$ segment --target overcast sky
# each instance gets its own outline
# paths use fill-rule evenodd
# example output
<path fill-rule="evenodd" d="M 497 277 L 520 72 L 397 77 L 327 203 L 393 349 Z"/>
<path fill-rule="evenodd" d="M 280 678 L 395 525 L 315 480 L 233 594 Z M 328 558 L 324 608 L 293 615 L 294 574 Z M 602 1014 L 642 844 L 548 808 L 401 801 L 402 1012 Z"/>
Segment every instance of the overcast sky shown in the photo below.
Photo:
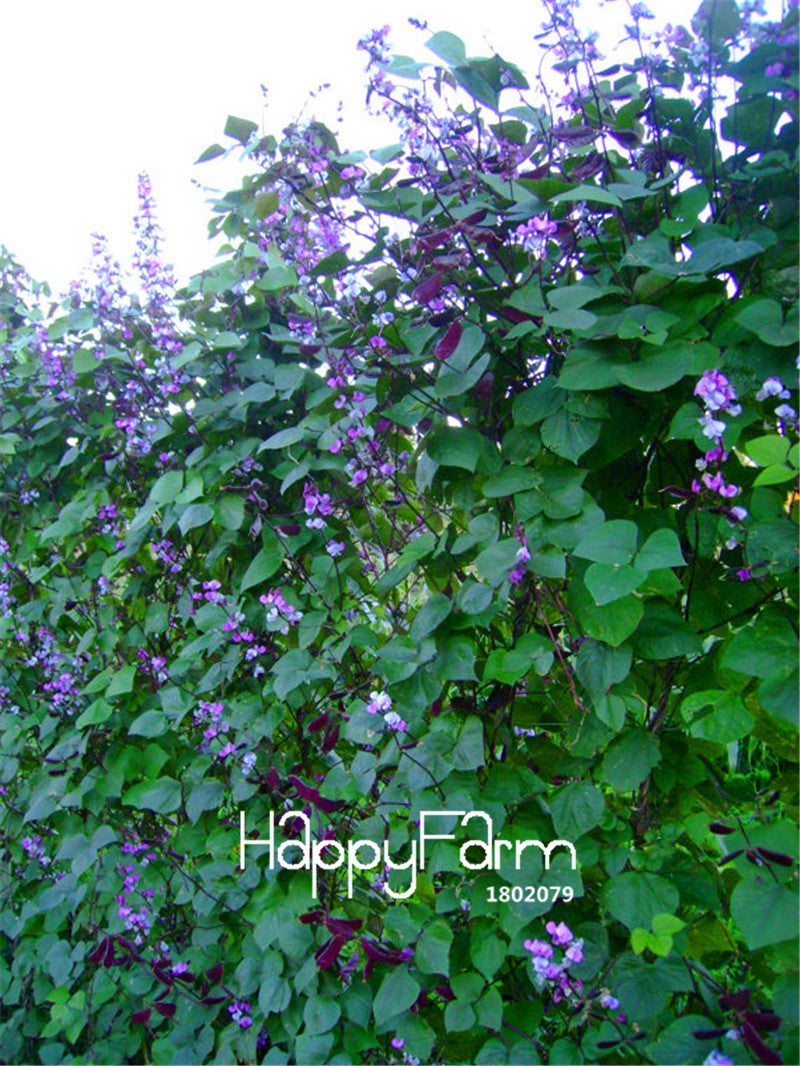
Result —
<path fill-rule="evenodd" d="M 58 292 L 88 264 L 92 231 L 106 233 L 117 256 L 125 261 L 132 249 L 131 221 L 136 205 L 136 177 L 142 168 L 150 173 L 168 253 L 182 281 L 212 262 L 217 246 L 207 241 L 208 196 L 191 182 L 226 190 L 240 183 L 233 162 L 193 164 L 202 151 L 213 142 L 231 143 L 221 135 L 228 113 L 259 121 L 264 132 L 277 132 L 301 111 L 309 93 L 327 81 L 332 87 L 308 105 L 305 112 L 332 121 L 339 101 L 343 101 L 343 149 L 378 147 L 392 139 L 364 115 L 364 53 L 356 51 L 357 40 L 374 27 L 389 23 L 397 51 L 422 57 L 426 36 L 407 26 L 408 17 L 427 18 L 432 30 L 448 29 L 465 39 L 468 54 L 487 54 L 490 46 L 526 71 L 539 55 L 533 36 L 540 28 L 543 8 L 534 0 L 495 0 L 480 4 L 454 0 L 302 0 L 212 0 L 14 0 L 3 7 L 3 56 L 0 65 L 0 135 L 4 160 L 0 168 L 0 239 L 37 279 L 49 281 Z M 584 0 L 587 27 L 600 29 L 609 45 L 619 37 L 627 12 L 625 0 Z M 687 25 L 700 0 L 650 0 L 650 7 L 661 21 Z M 770 9 L 780 8 L 780 0 L 769 0 Z M 268 87 L 267 108 L 260 86 Z"/>

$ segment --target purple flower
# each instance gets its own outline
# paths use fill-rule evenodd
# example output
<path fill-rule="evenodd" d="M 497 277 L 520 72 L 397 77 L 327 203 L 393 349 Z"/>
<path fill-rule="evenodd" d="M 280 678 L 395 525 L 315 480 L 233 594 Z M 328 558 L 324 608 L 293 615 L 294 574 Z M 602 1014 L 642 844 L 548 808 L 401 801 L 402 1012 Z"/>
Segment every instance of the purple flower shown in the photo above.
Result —
<path fill-rule="evenodd" d="M 405 1039 L 398 1037 L 394 1037 L 391 1041 L 391 1045 L 393 1049 L 397 1050 L 401 1050 L 405 1045 Z"/>
<path fill-rule="evenodd" d="M 232 1019 L 243 1029 L 249 1028 L 252 1024 L 252 1019 L 248 1016 L 251 1011 L 251 1004 L 236 999 L 233 1004 L 228 1007 L 228 1011 L 231 1015 Z"/>
<path fill-rule="evenodd" d="M 584 961 L 584 957 L 582 949 L 583 941 L 579 939 L 568 946 L 565 952 L 565 957 L 570 963 L 579 964 Z"/>
<path fill-rule="evenodd" d="M 706 411 L 702 417 L 698 420 L 702 427 L 703 435 L 711 439 L 717 439 L 721 438 L 726 429 L 726 423 L 720 420 L 715 420 L 710 411 Z"/>
<path fill-rule="evenodd" d="M 552 958 L 553 954 L 553 947 L 545 941 L 537 939 L 524 941 L 524 946 L 526 950 L 530 951 L 533 956 L 548 959 Z"/>
<path fill-rule="evenodd" d="M 563 946 L 569 944 L 573 939 L 573 934 L 563 921 L 557 925 L 552 920 L 546 924 L 546 930 L 555 946 Z"/>
<path fill-rule="evenodd" d="M 601 997 L 600 1001 L 602 1006 L 613 1011 L 619 1007 L 619 1001 L 609 993 L 604 993 Z"/>
<path fill-rule="evenodd" d="M 345 546 L 344 542 L 338 541 L 332 539 L 327 543 L 326 548 L 327 553 L 333 558 L 336 558 L 344 552 Z"/>
<path fill-rule="evenodd" d="M 784 68 L 782 62 L 778 62 L 767 65 L 764 70 L 764 75 L 769 78 L 782 76 Z"/>
<path fill-rule="evenodd" d="M 708 410 L 713 411 L 726 410 L 736 398 L 736 394 L 727 377 L 717 369 L 704 371 L 693 392 L 703 400 Z"/>
<path fill-rule="evenodd" d="M 525 576 L 526 570 L 524 565 L 516 566 L 509 572 L 508 579 L 512 585 L 517 586 L 521 584 Z"/>
<path fill-rule="evenodd" d="M 392 709 L 392 702 L 391 697 L 386 693 L 375 690 L 370 693 L 370 700 L 366 708 L 367 713 L 372 714 L 382 713 L 384 714 Z"/>
<path fill-rule="evenodd" d="M 407 728 L 407 723 L 394 711 L 390 711 L 384 715 L 384 720 L 387 726 L 392 730 L 398 732 L 404 732 Z"/>
<path fill-rule="evenodd" d="M 761 388 L 756 395 L 757 401 L 763 401 L 770 397 L 776 397 L 782 399 L 787 399 L 791 396 L 789 390 L 784 387 L 780 379 L 776 377 L 768 377 L 763 383 Z"/>
<path fill-rule="evenodd" d="M 733 1061 L 721 1052 L 715 1049 L 707 1056 L 703 1063 L 703 1066 L 734 1066 Z"/>

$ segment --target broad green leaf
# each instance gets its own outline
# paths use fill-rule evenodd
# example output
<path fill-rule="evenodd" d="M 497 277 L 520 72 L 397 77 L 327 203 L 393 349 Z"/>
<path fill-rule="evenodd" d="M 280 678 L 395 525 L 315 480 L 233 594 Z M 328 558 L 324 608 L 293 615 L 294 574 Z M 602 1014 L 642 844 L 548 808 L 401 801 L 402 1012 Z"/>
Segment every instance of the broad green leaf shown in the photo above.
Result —
<path fill-rule="evenodd" d="M 554 826 L 558 837 L 574 842 L 600 823 L 605 809 L 605 803 L 602 793 L 593 785 L 585 780 L 565 785 L 556 794 L 550 802 L 550 808 Z"/>
<path fill-rule="evenodd" d="M 181 532 L 185 534 L 192 529 L 199 527 L 208 523 L 214 516 L 213 510 L 208 504 L 190 504 L 182 513 L 178 523 Z"/>
<path fill-rule="evenodd" d="M 163 712 L 159 710 L 148 710 L 136 718 L 131 725 L 128 731 L 130 735 L 138 735 L 148 737 L 153 737 L 161 735 L 168 730 L 169 724 Z"/>
<path fill-rule="evenodd" d="M 269 533 L 264 536 L 266 543 L 250 563 L 242 578 L 240 593 L 271 578 L 281 566 L 284 554 L 283 547 L 275 534 Z"/>
<path fill-rule="evenodd" d="M 420 992 L 420 988 L 416 981 L 412 978 L 405 968 L 400 967 L 391 970 L 383 979 L 374 1000 L 373 1007 L 374 1018 L 377 1025 L 382 1025 L 389 1019 L 404 1013 L 416 1002 Z"/>
<path fill-rule="evenodd" d="M 676 888 L 659 875 L 636 870 L 623 873 L 608 881 L 603 890 L 603 897 L 606 905 L 612 916 L 625 925 L 628 929 L 640 928 L 650 928 L 653 917 L 661 912 L 674 913 L 678 906 L 679 894 Z"/>
<path fill-rule="evenodd" d="M 754 725 L 754 720 L 745 707 L 740 695 L 732 691 L 718 690 L 706 690 L 689 695 L 681 704 L 680 712 L 683 719 L 688 724 L 690 736 L 722 744 L 727 744 L 740 739 L 751 732 Z"/>
<path fill-rule="evenodd" d="M 791 888 L 765 879 L 740 881 L 734 890 L 731 899 L 731 915 L 741 931 L 747 945 L 751 951 L 770 945 L 793 939 L 798 936 L 798 898 L 796 886 Z"/>
<path fill-rule="evenodd" d="M 674 531 L 669 529 L 660 529 L 651 534 L 637 554 L 633 565 L 639 570 L 650 571 L 665 568 L 685 565 L 685 560 L 683 556 L 678 538 Z"/>
<path fill-rule="evenodd" d="M 647 575 L 644 571 L 632 566 L 603 563 L 593 563 L 587 570 L 584 580 L 596 604 L 602 606 L 625 597 L 640 587 L 645 580 Z"/>
<path fill-rule="evenodd" d="M 449 954 L 453 939 L 453 932 L 446 923 L 440 920 L 436 920 L 425 929 L 416 944 L 414 954 L 415 963 L 421 972 L 449 976 Z"/>
<path fill-rule="evenodd" d="M 576 463 L 579 458 L 598 441 L 602 424 L 599 420 L 585 417 L 562 408 L 543 422 L 541 430 L 542 441 L 551 451 Z"/>
<path fill-rule="evenodd" d="M 114 672 L 108 685 L 105 690 L 105 696 L 110 697 L 118 695 L 130 693 L 133 688 L 133 684 L 137 669 L 134 665 L 128 665 Z"/>
<path fill-rule="evenodd" d="M 647 778 L 651 771 L 661 760 L 659 741 L 653 733 L 641 729 L 625 733 L 612 742 L 608 749 L 602 764 L 601 770 L 603 778 L 611 787 L 620 792 L 628 792 L 636 788 Z"/>
<path fill-rule="evenodd" d="M 162 777 L 153 782 L 144 781 L 127 790 L 122 798 L 122 804 L 142 810 L 149 810 L 163 814 L 172 812 L 180 808 L 181 798 L 181 786 L 179 782 L 169 777 Z"/>
<path fill-rule="evenodd" d="M 540 676 L 546 675 L 553 661 L 554 655 L 552 646 L 547 639 L 535 633 L 530 633 L 521 637 L 513 649 L 497 649 L 489 655 L 484 670 L 483 681 L 496 680 L 509 684 L 515 683 L 533 667 Z"/>
<path fill-rule="evenodd" d="M 555 204 L 566 202 L 586 201 L 620 207 L 622 206 L 622 200 L 617 196 L 598 186 L 582 184 L 561 193 L 551 198 L 550 203 Z"/>
<path fill-rule="evenodd" d="M 578 557 L 592 560 L 600 563 L 621 565 L 631 562 L 635 553 L 638 531 L 635 523 L 625 520 L 612 520 L 583 538 L 575 548 L 573 553 Z"/>
<path fill-rule="evenodd" d="M 455 35 L 446 31 L 440 31 L 432 36 L 426 43 L 426 47 L 450 66 L 456 66 L 464 63 L 466 59 L 466 53 L 463 41 Z"/>
<path fill-rule="evenodd" d="M 702 646 L 694 630 L 675 610 L 664 603 L 649 600 L 645 607 L 644 617 L 637 628 L 633 646 L 642 658 L 650 660 L 662 660 L 700 654 Z"/>

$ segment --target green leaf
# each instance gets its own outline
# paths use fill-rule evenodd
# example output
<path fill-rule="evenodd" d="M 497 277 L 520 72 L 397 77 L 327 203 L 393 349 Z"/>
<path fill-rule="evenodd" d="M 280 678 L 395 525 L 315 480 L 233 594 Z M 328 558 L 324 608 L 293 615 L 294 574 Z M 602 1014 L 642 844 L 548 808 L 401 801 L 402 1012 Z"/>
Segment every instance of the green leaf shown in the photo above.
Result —
<path fill-rule="evenodd" d="M 797 343 L 797 323 L 790 321 L 784 326 L 781 305 L 774 300 L 762 298 L 750 303 L 736 316 L 739 323 L 752 332 L 765 344 L 776 347 L 784 347 Z"/>
<path fill-rule="evenodd" d="M 585 634 L 615 647 L 621 644 L 633 634 L 644 614 L 644 606 L 641 600 L 632 595 L 600 607 L 596 605 L 590 593 L 582 582 L 572 581 L 568 594 L 568 600 L 580 623 Z"/>
<path fill-rule="evenodd" d="M 540 479 L 536 472 L 532 468 L 513 466 L 504 466 L 497 475 L 493 475 L 483 486 L 482 491 L 485 498 L 499 498 L 511 496 L 529 489 L 537 485 Z"/>
<path fill-rule="evenodd" d="M 421 607 L 415 616 L 411 626 L 410 633 L 413 640 L 417 642 L 436 630 L 441 623 L 447 618 L 452 609 L 452 601 L 446 596 L 439 594 L 433 594 Z"/>
<path fill-rule="evenodd" d="M 448 1033 L 469 1031 L 475 1027 L 476 1018 L 475 1013 L 471 1004 L 458 1000 L 447 1004 L 445 1009 L 444 1022 L 445 1028 Z"/>
<path fill-rule="evenodd" d="M 513 404 L 513 415 L 515 425 L 526 427 L 534 425 L 561 409 L 565 402 L 566 398 L 563 390 L 557 387 L 556 379 L 551 376 L 545 378 L 542 382 L 527 389 L 515 397 Z"/>
<path fill-rule="evenodd" d="M 278 431 L 261 443 L 258 449 L 258 454 L 265 450 L 276 450 L 283 449 L 302 440 L 309 435 L 309 431 L 305 428 L 301 426 L 293 426 L 286 429 Z"/>
<path fill-rule="evenodd" d="M 16 454 L 16 446 L 21 439 L 19 435 L 15 433 L 0 433 L 0 455 L 12 455 Z"/>
<path fill-rule="evenodd" d="M 284 552 L 283 547 L 276 535 L 270 532 L 264 534 L 265 545 L 253 559 L 244 574 L 240 586 L 240 593 L 248 589 L 267 580 L 275 574 L 282 564 Z"/>
<path fill-rule="evenodd" d="M 558 194 L 550 199 L 550 204 L 556 204 L 564 202 L 589 201 L 618 207 L 622 207 L 622 200 L 617 196 L 598 186 L 582 184 Z"/>
<path fill-rule="evenodd" d="M 582 643 L 575 661 L 575 674 L 594 702 L 604 697 L 610 688 L 624 680 L 629 674 L 632 661 L 632 653 L 629 647 L 611 647 L 590 638 Z"/>
<path fill-rule="evenodd" d="M 223 131 L 225 135 L 237 140 L 242 144 L 246 144 L 252 135 L 258 131 L 258 124 L 253 121 L 229 115 Z"/>
<path fill-rule="evenodd" d="M 223 528 L 234 531 L 240 528 L 244 520 L 245 509 L 243 499 L 237 495 L 226 494 L 214 504 L 215 519 Z"/>
<path fill-rule="evenodd" d="M 416 1002 L 420 992 L 420 987 L 404 968 L 395 968 L 384 977 L 373 1003 L 373 1012 L 376 1024 L 382 1026 L 387 1020 L 405 1012 Z"/>
<path fill-rule="evenodd" d="M 179 470 L 171 470 L 160 476 L 153 485 L 148 497 L 148 502 L 163 504 L 172 502 L 183 489 L 183 472 Z"/>
<path fill-rule="evenodd" d="M 473 934 L 470 949 L 471 958 L 474 966 L 487 980 L 491 979 L 506 959 L 508 948 L 506 942 L 494 933 L 482 930 Z"/>
<path fill-rule="evenodd" d="M 110 697 L 118 695 L 130 693 L 133 688 L 133 684 L 137 669 L 136 666 L 129 665 L 114 672 L 108 685 L 105 690 L 105 696 Z"/>
<path fill-rule="evenodd" d="M 563 408 L 543 421 L 541 431 L 542 441 L 554 453 L 577 463 L 578 458 L 596 443 L 599 438 L 602 424 L 600 420 L 584 417 L 578 413 L 572 413 Z"/>
<path fill-rule="evenodd" d="M 675 610 L 664 603 L 647 601 L 644 616 L 636 631 L 634 642 L 635 649 L 642 658 L 650 660 L 662 660 L 698 654 L 702 651 L 702 645 L 693 629 Z"/>
<path fill-rule="evenodd" d="M 75 725 L 79 730 L 87 726 L 101 724 L 109 719 L 114 712 L 114 706 L 102 698 L 98 698 L 77 718 Z"/>
<path fill-rule="evenodd" d="M 426 43 L 426 47 L 438 57 L 442 59 L 450 66 L 457 66 L 465 63 L 466 57 L 466 51 L 463 41 L 457 36 L 446 31 L 442 31 L 434 34 Z"/>
<path fill-rule="evenodd" d="M 627 792 L 637 788 L 649 775 L 651 771 L 661 760 L 659 740 L 653 733 L 640 729 L 628 732 L 619 737 L 609 746 L 601 767 L 602 778 L 616 791 Z"/>
<path fill-rule="evenodd" d="M 509 650 L 497 649 L 489 655 L 484 670 L 483 681 L 496 680 L 509 684 L 513 684 L 525 675 L 533 667 L 540 676 L 546 675 L 552 664 L 554 656 L 552 646 L 547 639 L 535 633 L 529 633 L 520 638 L 515 647 Z"/>
<path fill-rule="evenodd" d="M 602 793 L 591 783 L 585 781 L 568 784 L 559 790 L 550 802 L 550 808 L 554 826 L 558 836 L 573 843 L 600 823 L 605 809 L 605 803 Z"/>
<path fill-rule="evenodd" d="M 303 1015 L 307 1033 L 314 1035 L 328 1032 L 339 1020 L 341 1016 L 341 1008 L 336 1000 L 317 995 L 307 998 Z"/>
<path fill-rule="evenodd" d="M 688 345 L 677 345 L 646 354 L 643 358 L 635 362 L 616 364 L 616 378 L 619 383 L 635 390 L 647 392 L 659 392 L 676 383 L 693 370 L 694 361 L 691 349 Z"/>
<path fill-rule="evenodd" d="M 449 954 L 453 939 L 453 932 L 446 923 L 437 919 L 424 930 L 415 947 L 414 954 L 414 961 L 421 972 L 449 976 Z"/>
<path fill-rule="evenodd" d="M 593 563 L 587 571 L 584 580 L 595 602 L 599 606 L 621 599 L 636 590 L 643 583 L 647 576 L 645 572 L 635 567 L 617 564 Z"/>
<path fill-rule="evenodd" d="M 748 946 L 752 950 L 794 939 L 798 934 L 798 897 L 796 887 L 792 888 L 763 879 L 761 883 L 754 880 L 741 880 L 731 895 L 731 915 L 739 927 Z"/>
<path fill-rule="evenodd" d="M 659 529 L 649 536 L 635 558 L 635 567 L 639 570 L 651 571 L 659 569 L 685 565 L 685 560 L 683 556 L 678 538 L 674 531 L 669 529 Z"/>
<path fill-rule="evenodd" d="M 721 690 L 706 690 L 692 694 L 683 701 L 680 708 L 681 716 L 688 725 L 690 735 L 699 739 L 725 744 L 738 740 L 750 733 L 754 725 L 754 720 L 745 707 L 740 695 L 736 692 Z"/>
<path fill-rule="evenodd" d="M 178 523 L 181 532 L 185 534 L 192 529 L 206 524 L 214 518 L 214 513 L 211 507 L 206 504 L 190 504 L 183 512 Z"/>
<path fill-rule="evenodd" d="M 475 716 L 470 716 L 465 721 L 460 731 L 459 736 L 450 756 L 450 760 L 455 768 L 462 771 L 473 771 L 483 766 L 485 761 L 483 726 L 481 720 Z"/>
<path fill-rule="evenodd" d="M 520 546 L 514 538 L 506 538 L 488 547 L 477 556 L 474 564 L 479 576 L 486 579 L 494 587 L 506 580 L 510 571 L 516 562 L 516 556 Z"/>
<path fill-rule="evenodd" d="M 715 1024 L 707 1017 L 691 1014 L 675 1019 L 661 1031 L 657 1039 L 646 1045 L 647 1056 L 655 1063 L 681 1063 L 687 1066 L 698 1066 L 707 1060 L 709 1053 L 709 1041 L 696 1038 L 692 1032 L 713 1029 Z"/>
<path fill-rule="evenodd" d="M 169 777 L 160 777 L 154 782 L 142 782 L 127 790 L 122 798 L 122 803 L 140 810 L 145 809 L 164 814 L 173 812 L 181 806 L 181 786 L 179 782 Z"/>
<path fill-rule="evenodd" d="M 382 575 L 376 585 L 376 590 L 380 593 L 385 593 L 394 587 L 414 570 L 419 562 L 431 554 L 436 546 L 436 536 L 432 533 L 424 533 L 407 544 L 392 567 Z"/>
<path fill-rule="evenodd" d="M 163 712 L 159 710 L 149 710 L 138 716 L 131 725 L 128 731 L 130 735 L 138 735 L 148 737 L 155 737 L 163 734 L 168 730 L 169 724 Z"/>
<path fill-rule="evenodd" d="M 640 927 L 646 929 L 650 928 L 653 917 L 661 912 L 674 913 L 678 907 L 679 895 L 677 889 L 662 877 L 658 875 L 641 871 L 631 871 L 620 874 L 608 881 L 603 890 L 605 904 L 612 915 L 629 929 Z"/>
<path fill-rule="evenodd" d="M 722 657 L 722 665 L 741 674 L 767 679 L 786 676 L 796 667 L 797 635 L 788 620 L 777 610 L 767 610 L 759 615 L 755 623 L 739 631 L 729 643 Z"/>
<path fill-rule="evenodd" d="M 220 781 L 206 779 L 195 785 L 189 794 L 186 803 L 186 812 L 191 822 L 195 823 L 202 813 L 207 810 L 219 809 L 224 799 L 224 787 Z"/>
<path fill-rule="evenodd" d="M 225 154 L 226 149 L 217 143 L 214 143 L 202 152 L 201 154 L 195 162 L 197 164 L 211 160 Z"/>
<path fill-rule="evenodd" d="M 601 563 L 622 565 L 630 562 L 635 554 L 638 531 L 634 522 L 617 519 L 606 523 L 601 527 L 592 531 L 580 541 L 573 551 L 574 555 Z"/>
<path fill-rule="evenodd" d="M 448 426 L 437 430 L 426 442 L 426 451 L 434 461 L 441 465 L 460 468 L 475 472 L 479 466 L 487 473 L 498 466 L 500 461 L 497 449 L 489 439 L 470 427 L 458 426 Z"/>

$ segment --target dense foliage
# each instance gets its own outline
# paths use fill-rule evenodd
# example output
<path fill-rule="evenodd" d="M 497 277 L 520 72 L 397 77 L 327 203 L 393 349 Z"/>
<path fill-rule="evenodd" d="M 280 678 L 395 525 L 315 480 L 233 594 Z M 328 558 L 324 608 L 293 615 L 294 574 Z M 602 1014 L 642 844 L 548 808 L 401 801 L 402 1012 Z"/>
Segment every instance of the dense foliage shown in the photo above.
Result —
<path fill-rule="evenodd" d="M 179 292 L 161 257 L 150 186 L 142 177 L 135 271 L 127 277 L 98 237 L 95 276 L 58 305 L 9 258 L 4 261 L 0 366 L 0 1059 L 5 1062 L 528 1063 L 797 1062 L 797 372 L 797 10 L 778 25 L 752 22 L 750 4 L 704 2 L 689 30 L 653 31 L 643 4 L 627 9 L 627 50 L 607 69 L 561 0 L 540 41 L 549 95 L 538 99 L 520 68 L 498 56 L 472 58 L 450 32 L 426 38 L 431 60 L 392 56 L 384 30 L 361 43 L 369 57 L 370 105 L 394 121 L 398 143 L 378 151 L 343 153 L 329 130 L 314 122 L 264 138 L 250 121 L 231 118 L 225 131 L 252 161 L 251 175 L 216 204 L 211 231 L 228 241 L 217 264 Z M 239 870 L 239 811 L 254 838 L 287 809 L 307 814 L 312 840 L 385 842 L 395 863 L 409 858 L 422 811 L 486 811 L 496 838 L 574 842 L 580 862 L 527 849 L 520 869 L 468 870 L 458 842 L 485 834 L 475 824 L 429 846 L 412 895 L 409 870 L 366 869 L 349 892 L 343 869 L 321 874 L 314 899 L 309 872 L 270 868 L 266 848 L 250 847 Z"/>

